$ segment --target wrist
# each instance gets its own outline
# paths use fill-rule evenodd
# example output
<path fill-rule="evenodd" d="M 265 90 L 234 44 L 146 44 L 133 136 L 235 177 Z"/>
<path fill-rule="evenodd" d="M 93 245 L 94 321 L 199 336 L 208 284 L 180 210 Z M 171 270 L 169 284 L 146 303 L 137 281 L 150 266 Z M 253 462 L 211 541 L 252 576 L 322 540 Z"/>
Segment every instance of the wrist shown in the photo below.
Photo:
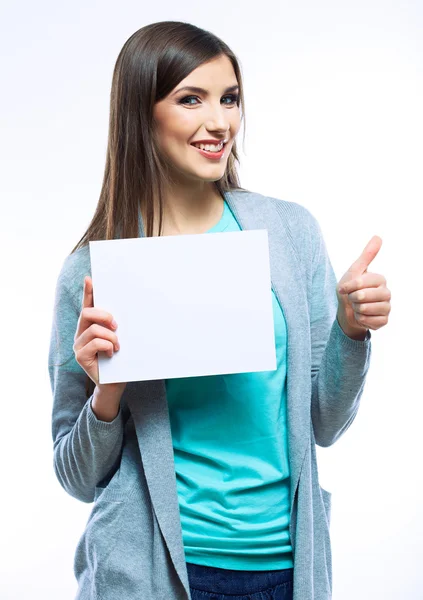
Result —
<path fill-rule="evenodd" d="M 120 409 L 120 400 L 122 393 L 100 388 L 97 385 L 94 390 L 91 402 L 91 408 L 98 420 L 110 422 L 114 420 L 118 414 Z"/>
<path fill-rule="evenodd" d="M 354 340 L 360 341 L 364 341 L 366 339 L 368 330 L 367 327 L 364 331 L 362 328 L 358 329 L 350 327 L 344 323 L 339 319 L 339 315 L 337 315 L 337 320 L 339 325 L 345 334 L 350 338 Z"/>

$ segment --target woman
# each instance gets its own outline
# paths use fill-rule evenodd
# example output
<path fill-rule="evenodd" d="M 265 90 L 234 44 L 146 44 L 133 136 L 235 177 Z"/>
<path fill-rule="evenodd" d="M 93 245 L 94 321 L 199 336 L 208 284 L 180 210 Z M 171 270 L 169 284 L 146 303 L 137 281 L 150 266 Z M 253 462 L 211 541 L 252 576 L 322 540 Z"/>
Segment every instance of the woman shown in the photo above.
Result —
<path fill-rule="evenodd" d="M 161 22 L 142 27 L 127 40 L 117 59 L 112 81 L 109 140 L 104 180 L 98 205 L 88 230 L 64 262 L 57 283 L 49 358 L 49 370 L 53 395 L 52 427 L 55 472 L 63 488 L 76 499 L 95 503 L 75 553 L 74 571 L 79 584 L 77 599 L 238 600 L 328 600 L 332 594 L 332 569 L 329 531 L 331 494 L 319 486 L 315 444 L 331 446 L 355 419 L 369 365 L 371 351 L 370 332 L 387 323 L 391 298 L 383 276 L 366 271 L 381 245 L 376 235 L 340 281 L 338 286 L 319 226 L 309 210 L 296 203 L 270 198 L 241 188 L 238 180 L 236 138 L 243 116 L 243 84 L 237 59 L 225 43 L 211 33 L 187 23 Z M 97 352 L 119 352 L 119 329 L 108 310 L 94 306 L 88 241 L 92 240 L 261 229 L 268 230 L 277 364 L 276 371 L 99 385 Z"/>

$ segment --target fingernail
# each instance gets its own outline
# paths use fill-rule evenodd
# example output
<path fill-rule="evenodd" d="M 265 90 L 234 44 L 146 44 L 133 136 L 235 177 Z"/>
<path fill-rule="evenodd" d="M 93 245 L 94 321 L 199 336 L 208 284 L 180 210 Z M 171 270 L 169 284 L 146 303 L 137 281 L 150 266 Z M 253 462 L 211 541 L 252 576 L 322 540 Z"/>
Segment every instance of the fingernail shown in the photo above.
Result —
<path fill-rule="evenodd" d="M 111 324 L 113 328 L 117 329 L 115 328 L 117 328 L 117 324 L 115 320 L 113 319 Z"/>

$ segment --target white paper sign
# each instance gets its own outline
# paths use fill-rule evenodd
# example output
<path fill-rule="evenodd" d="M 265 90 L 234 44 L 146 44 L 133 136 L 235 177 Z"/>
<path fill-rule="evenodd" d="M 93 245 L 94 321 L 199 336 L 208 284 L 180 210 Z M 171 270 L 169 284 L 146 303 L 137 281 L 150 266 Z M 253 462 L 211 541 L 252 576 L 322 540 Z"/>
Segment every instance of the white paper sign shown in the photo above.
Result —
<path fill-rule="evenodd" d="M 96 241 L 89 243 L 95 307 L 104 309 L 111 313 L 119 325 L 116 331 L 121 349 L 111 357 L 99 351 L 99 383 L 109 383 L 276 370 L 276 359 L 268 239 L 268 233 L 266 229 Z"/>

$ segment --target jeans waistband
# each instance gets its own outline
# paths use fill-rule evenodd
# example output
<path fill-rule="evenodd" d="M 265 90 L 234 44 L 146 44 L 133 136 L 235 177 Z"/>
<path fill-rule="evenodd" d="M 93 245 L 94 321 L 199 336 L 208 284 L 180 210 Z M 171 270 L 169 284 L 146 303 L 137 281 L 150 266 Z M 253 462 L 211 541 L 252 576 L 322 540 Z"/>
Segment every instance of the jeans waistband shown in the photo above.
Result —
<path fill-rule="evenodd" d="M 226 569 L 195 564 L 186 562 L 190 587 L 207 592 L 212 592 L 226 594 L 244 594 L 255 593 L 286 582 L 293 580 L 293 568 L 283 569 L 279 570 L 253 571 Z"/>

